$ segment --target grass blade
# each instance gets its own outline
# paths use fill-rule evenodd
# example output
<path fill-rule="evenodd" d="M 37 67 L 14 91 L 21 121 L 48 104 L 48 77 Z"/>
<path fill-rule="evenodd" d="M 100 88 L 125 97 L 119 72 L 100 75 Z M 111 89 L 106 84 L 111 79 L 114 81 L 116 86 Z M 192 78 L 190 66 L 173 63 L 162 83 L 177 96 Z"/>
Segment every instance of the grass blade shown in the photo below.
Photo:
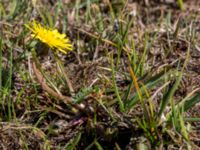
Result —
<path fill-rule="evenodd" d="M 98 150 L 103 150 L 103 148 L 96 139 L 95 142 L 94 142 L 97 149 Z"/>
<path fill-rule="evenodd" d="M 117 85 L 115 81 L 115 73 L 114 66 L 113 57 L 109 58 L 111 59 L 111 63 L 112 75 L 112 80 L 114 88 L 115 93 L 117 97 L 118 102 L 120 107 L 120 109 L 123 113 L 125 111 L 124 104 L 122 101 L 121 97 L 119 93 L 119 91 Z"/>
<path fill-rule="evenodd" d="M 184 111 L 186 111 L 191 108 L 196 104 L 200 102 L 200 93 L 198 93 L 190 99 L 185 102 L 184 105 Z"/>
<path fill-rule="evenodd" d="M 171 88 L 170 86 L 169 88 L 163 99 L 161 103 L 160 108 L 158 115 L 159 118 L 165 109 L 168 103 L 172 98 L 174 94 L 177 89 L 180 82 L 182 78 L 182 74 L 178 74 L 180 75 L 176 78 L 175 84 L 174 82 L 172 86 L 171 84 Z"/>
<path fill-rule="evenodd" d="M 2 56 L 3 58 L 2 53 L 2 39 L 0 39 L 0 97 L 2 97 Z"/>
<path fill-rule="evenodd" d="M 80 133 L 73 139 L 72 140 L 68 146 L 67 145 L 66 150 L 75 150 L 77 145 L 78 145 L 79 142 L 81 138 L 81 133 Z"/>
<path fill-rule="evenodd" d="M 167 73 L 164 71 L 163 71 L 158 74 L 152 77 L 148 80 L 144 84 L 147 89 L 150 89 L 157 85 L 159 83 L 163 81 L 167 78 L 169 78 L 170 75 L 173 75 L 173 77 L 175 73 L 172 71 L 167 72 Z M 130 108 L 134 106 L 139 100 L 139 97 L 137 92 L 129 101 L 129 103 L 127 103 L 127 107 Z M 145 92 L 145 89 L 143 88 L 140 89 L 142 94 L 146 93 Z"/>

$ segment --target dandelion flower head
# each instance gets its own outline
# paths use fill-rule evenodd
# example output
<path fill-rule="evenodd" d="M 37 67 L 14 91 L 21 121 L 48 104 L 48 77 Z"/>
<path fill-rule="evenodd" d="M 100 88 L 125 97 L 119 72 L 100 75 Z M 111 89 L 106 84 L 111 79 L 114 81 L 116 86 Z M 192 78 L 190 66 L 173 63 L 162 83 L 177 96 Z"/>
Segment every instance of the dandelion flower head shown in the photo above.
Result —
<path fill-rule="evenodd" d="M 63 34 L 59 33 L 57 29 L 51 29 L 46 27 L 42 27 L 40 24 L 35 21 L 33 21 L 30 23 L 25 25 L 28 29 L 32 31 L 32 37 L 33 37 L 40 40 L 42 42 L 46 44 L 51 48 L 56 49 L 66 54 L 67 52 L 72 50 L 72 45 L 70 41 L 66 36 L 66 34 Z"/>

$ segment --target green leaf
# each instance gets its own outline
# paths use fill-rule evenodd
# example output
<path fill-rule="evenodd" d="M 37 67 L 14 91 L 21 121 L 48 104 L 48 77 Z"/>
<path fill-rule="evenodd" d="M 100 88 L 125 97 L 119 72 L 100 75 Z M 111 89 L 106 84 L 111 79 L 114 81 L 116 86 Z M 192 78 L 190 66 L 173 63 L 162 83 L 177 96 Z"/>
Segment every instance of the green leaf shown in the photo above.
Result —
<path fill-rule="evenodd" d="M 181 129 L 181 132 L 184 138 L 188 141 L 189 141 L 189 138 L 187 130 L 185 124 L 183 116 L 183 113 L 181 112 L 179 112 L 179 120 L 180 124 L 179 125 Z"/>
<path fill-rule="evenodd" d="M 124 112 L 125 111 L 124 104 L 119 93 L 119 90 L 116 83 L 115 78 L 115 72 L 114 67 L 113 56 L 111 56 L 110 60 L 111 58 L 110 62 L 111 60 L 111 65 L 112 69 L 111 67 L 112 71 L 112 82 L 115 92 L 115 93 L 117 97 L 118 102 L 120 107 L 121 112 Z"/>
<path fill-rule="evenodd" d="M 78 145 L 79 142 L 81 138 L 81 133 L 79 133 L 73 140 L 72 138 L 72 142 L 71 140 L 68 146 L 67 144 L 66 150 L 75 150 L 77 145 Z"/>
<path fill-rule="evenodd" d="M 200 93 L 198 93 L 190 99 L 185 102 L 184 105 L 184 111 L 186 111 L 191 108 L 196 104 L 199 102 L 200 102 Z"/>
<path fill-rule="evenodd" d="M 177 4 L 180 9 L 183 10 L 184 10 L 184 5 L 183 0 L 177 0 Z"/>
<path fill-rule="evenodd" d="M 3 58 L 2 53 L 2 39 L 0 39 L 0 97 L 2 97 L 2 56 Z"/>
<path fill-rule="evenodd" d="M 180 72 L 180 74 L 176 79 L 175 83 L 169 87 L 167 92 L 164 96 L 162 101 L 161 102 L 160 109 L 158 115 L 159 118 L 165 109 L 168 103 L 172 98 L 179 85 L 182 78 L 182 74 Z"/>
<path fill-rule="evenodd" d="M 190 122 L 200 122 L 200 118 L 198 117 L 190 117 L 188 118 L 184 118 L 185 121 Z"/>
<path fill-rule="evenodd" d="M 89 87 L 83 88 L 73 97 L 73 101 L 76 103 L 79 103 L 83 101 L 85 97 L 94 92 L 97 92 L 99 89 L 97 86 L 95 87 Z"/>
<path fill-rule="evenodd" d="M 18 3 L 17 0 L 13 0 L 10 5 L 10 12 L 9 16 L 14 16 L 15 13 L 17 8 Z"/>
<path fill-rule="evenodd" d="M 94 142 L 97 149 L 98 150 L 103 150 L 103 148 L 99 143 L 99 142 L 95 140 L 95 142 Z"/>
<path fill-rule="evenodd" d="M 191 92 L 177 104 L 176 104 L 175 108 L 175 112 L 176 110 L 177 112 L 183 109 L 183 111 L 186 111 L 191 108 L 197 103 L 200 101 L 199 98 L 200 100 L 199 96 L 200 98 L 200 93 L 197 93 L 194 97 L 194 93 L 195 93 L 200 90 L 199 89 L 198 87 L 197 89 L 195 89 Z M 171 120 L 172 115 L 172 111 L 170 111 L 167 115 L 168 120 Z"/>

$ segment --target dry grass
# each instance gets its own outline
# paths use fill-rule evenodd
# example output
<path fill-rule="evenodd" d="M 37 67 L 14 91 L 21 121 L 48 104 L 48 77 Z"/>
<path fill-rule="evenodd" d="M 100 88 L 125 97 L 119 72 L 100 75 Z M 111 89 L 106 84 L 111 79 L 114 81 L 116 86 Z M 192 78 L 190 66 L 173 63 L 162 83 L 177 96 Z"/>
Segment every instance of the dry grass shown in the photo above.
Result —
<path fill-rule="evenodd" d="M 196 0 L 176 1 L 172 2 L 151 0 L 141 1 L 105 0 L 106 1 L 90 0 L 85 1 L 77 0 L 72 2 L 68 0 L 48 1 L 5 0 L 0 3 L 0 101 L 1 134 L 0 139 L 0 149 L 81 149 L 118 149 L 142 149 L 142 147 L 149 149 L 200 149 L 199 139 L 200 119 L 199 103 L 200 99 L 200 45 L 199 10 L 200 2 Z M 29 32 L 23 25 L 33 19 L 43 24 L 56 29 L 68 35 L 74 46 L 74 50 L 66 55 L 55 53 L 38 41 L 32 40 Z"/>

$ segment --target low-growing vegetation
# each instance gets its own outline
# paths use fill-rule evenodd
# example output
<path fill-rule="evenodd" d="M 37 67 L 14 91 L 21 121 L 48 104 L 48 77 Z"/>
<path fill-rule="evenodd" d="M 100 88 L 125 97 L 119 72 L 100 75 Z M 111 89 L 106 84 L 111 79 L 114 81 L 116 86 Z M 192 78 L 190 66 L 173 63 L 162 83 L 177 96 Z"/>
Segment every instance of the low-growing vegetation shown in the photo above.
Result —
<path fill-rule="evenodd" d="M 181 149 L 196 150 L 200 149 L 200 113 L 199 109 L 200 91 L 200 2 L 196 0 L 76 0 L 41 0 L 0 0 L 0 117 L 1 121 L 0 148 L 6 150 L 12 149 L 71 150 L 90 150 L 94 149 L 101 150 L 151 150 L 170 150 Z"/>

